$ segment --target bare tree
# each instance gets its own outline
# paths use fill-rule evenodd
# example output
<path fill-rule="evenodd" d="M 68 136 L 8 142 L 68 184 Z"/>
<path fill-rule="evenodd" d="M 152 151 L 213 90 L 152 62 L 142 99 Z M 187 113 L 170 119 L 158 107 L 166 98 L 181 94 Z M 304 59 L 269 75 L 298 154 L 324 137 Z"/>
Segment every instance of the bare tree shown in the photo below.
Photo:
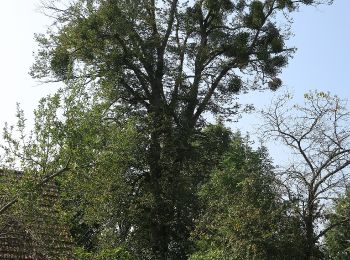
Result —
<path fill-rule="evenodd" d="M 283 174 L 283 184 L 288 192 L 289 198 L 297 202 L 297 212 L 300 216 L 304 225 L 306 244 L 305 252 L 307 260 L 314 258 L 320 238 L 335 225 L 324 228 L 321 223 L 327 220 L 327 207 L 336 193 L 342 191 L 348 182 L 350 176 L 346 169 L 350 162 L 350 133 L 348 126 L 350 115 L 346 108 L 346 101 L 327 93 L 314 91 L 304 95 L 305 101 L 303 105 L 291 104 L 292 95 L 286 94 L 276 99 L 272 105 L 262 113 L 266 123 L 263 127 L 264 137 L 281 141 L 293 151 L 293 160 Z"/>

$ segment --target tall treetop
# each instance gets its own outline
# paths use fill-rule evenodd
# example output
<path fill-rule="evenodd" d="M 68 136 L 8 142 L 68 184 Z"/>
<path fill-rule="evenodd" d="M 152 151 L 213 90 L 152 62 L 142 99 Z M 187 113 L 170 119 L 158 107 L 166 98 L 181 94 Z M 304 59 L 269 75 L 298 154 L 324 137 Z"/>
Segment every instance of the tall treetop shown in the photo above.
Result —
<path fill-rule="evenodd" d="M 114 98 L 127 103 L 150 111 L 159 105 L 170 113 L 177 124 L 184 124 L 182 117 L 191 118 L 194 124 L 204 111 L 231 114 L 237 111 L 237 107 L 234 101 L 236 94 L 253 89 L 266 87 L 265 83 L 269 82 L 268 87 L 274 90 L 283 83 L 277 77 L 281 69 L 285 66 L 294 49 L 287 47 L 285 42 L 289 36 L 289 32 L 279 17 L 278 13 L 288 14 L 298 8 L 301 4 L 313 5 L 324 1 L 269 0 L 261 1 L 242 0 L 238 1 L 220 0 L 203 0 L 189 1 L 169 0 L 165 1 L 147 0 L 139 1 L 125 0 L 121 1 L 109 0 L 77 0 L 65 7 L 48 3 L 44 4 L 45 10 L 55 17 L 55 25 L 48 34 L 36 36 L 41 46 L 37 56 L 37 61 L 32 68 L 32 75 L 37 78 L 67 81 L 82 77 L 88 82 L 94 81 L 105 85 L 112 86 Z"/>

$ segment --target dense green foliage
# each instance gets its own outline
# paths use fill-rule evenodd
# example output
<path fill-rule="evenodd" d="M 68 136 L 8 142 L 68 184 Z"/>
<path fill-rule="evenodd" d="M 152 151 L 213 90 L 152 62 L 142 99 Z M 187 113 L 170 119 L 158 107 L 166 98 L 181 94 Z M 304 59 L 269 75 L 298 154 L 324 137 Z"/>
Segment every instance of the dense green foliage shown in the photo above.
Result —
<path fill-rule="evenodd" d="M 283 82 L 277 77 L 295 49 L 285 46 L 290 34 L 288 23 L 281 20 L 282 13 L 287 16 L 304 5 L 318 4 L 324 1 L 270 0 L 197 0 L 191 1 L 169 0 L 165 1 L 147 0 L 76 0 L 63 7 L 48 0 L 44 7 L 56 20 L 46 35 L 36 35 L 40 46 L 31 74 L 35 78 L 64 82 L 65 86 L 55 94 L 43 99 L 35 113 L 35 124 L 32 132 L 27 132 L 23 112 L 19 109 L 17 126 L 4 128 L 4 166 L 23 170 L 23 179 L 10 187 L 0 182 L 0 216 L 10 207 L 14 215 L 25 222 L 38 217 L 37 192 L 42 184 L 54 179 L 59 190 L 61 200 L 58 206 L 61 221 L 66 223 L 76 247 L 74 251 L 78 259 L 309 259 L 318 256 L 320 239 L 325 233 L 316 234 L 316 222 L 327 218 L 315 198 L 324 188 L 322 170 L 348 164 L 348 149 L 330 135 L 329 143 L 321 142 L 319 133 L 329 133 L 327 126 L 336 126 L 330 117 L 323 119 L 317 106 L 304 109 L 305 115 L 302 122 L 278 121 L 277 131 L 284 127 L 301 135 L 289 141 L 305 159 L 309 154 L 303 150 L 313 144 L 329 149 L 313 156 L 325 160 L 327 164 L 319 171 L 299 172 L 303 185 L 312 177 L 309 187 L 313 187 L 314 197 L 308 200 L 306 186 L 293 186 L 274 169 L 265 148 L 253 149 L 249 141 L 227 129 L 221 119 L 228 120 L 245 110 L 236 101 L 237 95 L 258 89 L 276 90 Z M 338 236 L 348 223 L 344 222 L 329 231 L 326 241 L 332 257 L 343 257 L 346 246 Z M 345 198 L 339 200 L 336 212 L 330 219 L 329 227 L 333 227 L 339 216 L 348 215 Z M 219 118 L 217 125 L 209 124 L 207 120 L 211 116 Z M 340 110 L 327 107 L 327 111 L 336 113 Z M 310 136 L 307 145 L 303 146 L 302 141 Z M 317 162 L 308 159 L 312 169 Z M 310 124 L 312 130 L 302 133 Z M 335 104 L 330 98 L 327 104 Z M 285 175 L 294 176 L 287 170 Z"/>
<path fill-rule="evenodd" d="M 204 123 L 204 113 L 208 112 L 229 117 L 236 114 L 240 107 L 235 101 L 236 95 L 249 90 L 270 88 L 274 90 L 282 84 L 278 76 L 294 49 L 286 47 L 285 42 L 289 38 L 288 25 L 275 19 L 279 13 L 287 14 L 296 10 L 301 6 L 317 3 L 315 1 L 273 0 L 244 0 L 238 1 L 220 0 L 172 1 L 76 0 L 65 6 L 46 4 L 46 11 L 52 11 L 56 26 L 48 33 L 37 37 L 41 47 L 31 73 L 35 77 L 62 81 L 69 83 L 79 80 L 84 83 L 86 88 L 94 88 L 83 92 L 99 101 L 105 109 L 104 115 L 118 125 L 121 111 L 129 117 L 135 116 L 144 138 L 141 167 L 137 168 L 138 190 L 141 194 L 143 206 L 138 206 L 139 198 L 131 204 L 143 221 L 133 219 L 133 231 L 143 233 L 138 248 L 144 250 L 137 253 L 142 258 L 156 257 L 162 259 L 172 258 L 179 259 L 185 258 L 191 248 L 189 238 L 198 212 L 197 193 L 199 181 L 205 180 L 207 171 L 200 172 L 195 169 L 200 162 L 196 160 L 193 144 Z M 113 132 L 113 125 L 108 131 Z M 80 100 L 79 93 L 75 98 Z M 141 225 L 136 229 L 135 224 Z"/>
<path fill-rule="evenodd" d="M 273 17 L 278 11 L 291 11 L 299 5 L 298 1 L 240 1 L 236 3 L 229 1 L 195 1 L 190 3 L 185 1 L 93 1 L 77 0 L 66 9 L 49 6 L 57 17 L 57 27 L 48 34 L 37 36 L 41 47 L 32 71 L 34 77 L 50 77 L 72 83 L 79 78 L 87 87 L 92 86 L 93 90 L 82 90 L 90 97 L 95 97 L 106 109 L 102 112 L 116 124 L 120 123 L 118 117 L 122 111 L 129 116 L 135 116 L 145 139 L 143 148 L 140 168 L 130 167 L 137 170 L 132 176 L 138 180 L 134 188 L 140 196 L 128 206 L 139 212 L 126 220 L 131 220 L 133 232 L 140 235 L 130 241 L 140 244 L 135 249 L 140 258 L 185 258 L 190 248 L 189 237 L 198 211 L 197 198 L 197 178 L 204 179 L 196 170 L 192 144 L 203 123 L 203 113 L 207 111 L 229 115 L 236 113 L 235 95 L 242 91 L 258 87 L 243 81 L 253 79 L 239 76 L 242 71 L 265 82 L 271 80 L 270 87 L 274 89 L 282 83 L 276 77 L 281 68 L 286 65 L 288 56 L 292 50 L 283 46 L 286 37 Z M 114 132 L 113 125 L 107 132 Z M 128 214 L 122 211 L 124 218 Z"/>
<path fill-rule="evenodd" d="M 201 189 L 199 193 L 203 204 L 201 217 L 197 221 L 197 226 L 194 236 L 197 250 L 189 259 L 302 259 L 303 239 L 301 229 L 301 224 L 295 216 L 291 215 L 291 206 L 283 202 L 279 189 L 279 184 L 265 150 L 261 149 L 254 151 L 242 137 L 236 135 L 233 139 L 227 152 L 222 161 L 212 173 L 209 180 Z"/>
<path fill-rule="evenodd" d="M 327 226 L 330 230 L 326 235 L 326 251 L 328 252 L 331 259 L 341 260 L 342 259 L 350 259 L 350 208 L 349 193 L 350 195 L 349 188 L 346 193 L 342 196 L 336 200 L 335 207 L 335 212 L 330 215 L 330 221 Z"/>

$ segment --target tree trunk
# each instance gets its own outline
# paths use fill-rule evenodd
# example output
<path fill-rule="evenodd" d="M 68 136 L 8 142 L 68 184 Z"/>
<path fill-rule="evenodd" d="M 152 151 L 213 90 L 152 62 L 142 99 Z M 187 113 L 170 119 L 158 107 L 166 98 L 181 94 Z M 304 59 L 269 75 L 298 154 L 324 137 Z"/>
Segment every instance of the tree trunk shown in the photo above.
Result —
<path fill-rule="evenodd" d="M 306 252 L 305 257 L 306 255 L 306 260 L 310 260 L 315 259 L 315 250 L 314 229 L 314 213 L 315 209 L 314 200 L 314 196 L 312 192 L 310 192 L 309 195 L 307 206 L 305 222 L 306 234 Z"/>
<path fill-rule="evenodd" d="M 184 118 L 182 124 L 182 129 L 176 129 L 172 119 L 172 115 L 162 102 L 162 98 L 159 90 L 161 89 L 161 81 L 155 81 L 152 90 L 151 108 L 148 112 L 149 118 L 151 123 L 150 128 L 150 144 L 148 158 L 148 162 L 150 169 L 149 188 L 155 203 L 150 210 L 150 240 L 153 254 L 156 259 L 168 259 L 170 255 L 169 247 L 169 243 L 179 244 L 184 243 L 185 236 L 181 238 L 177 237 L 178 232 L 177 227 L 182 227 L 184 219 L 177 219 L 175 211 L 178 210 L 176 205 L 182 205 L 179 197 L 177 196 L 181 191 L 177 189 L 183 183 L 178 183 L 177 177 L 182 173 L 183 163 L 189 151 L 189 142 L 194 125 L 192 116 Z M 181 258 L 178 254 L 182 255 L 185 252 L 175 252 L 177 259 Z M 181 187 L 186 190 L 187 187 Z"/>
<path fill-rule="evenodd" d="M 306 260 L 309 260 L 313 259 L 314 246 L 313 239 L 314 235 L 313 237 L 314 230 L 313 229 L 313 225 L 311 220 L 307 220 L 306 223 L 306 256 Z"/>
<path fill-rule="evenodd" d="M 153 207 L 151 210 L 150 228 L 151 242 L 153 254 L 157 259 L 169 259 L 171 253 L 176 255 L 176 259 L 183 259 L 185 252 L 172 252 L 169 251 L 169 243 L 174 241 L 174 245 L 184 244 L 186 238 L 186 234 L 182 237 L 177 237 L 178 227 L 182 227 L 187 220 L 185 215 L 178 219 L 175 210 L 179 210 L 176 205 L 182 205 L 181 198 L 185 194 L 178 194 L 189 188 L 182 185 L 185 185 L 177 180 L 183 172 L 184 162 L 188 156 L 189 147 L 190 145 L 189 140 L 192 131 L 181 131 L 174 133 L 171 125 L 167 124 L 168 120 L 163 120 L 161 127 L 162 131 L 152 131 L 151 136 L 151 143 L 149 153 L 150 179 L 150 191 L 154 199 Z M 174 149 L 174 141 L 176 144 L 176 149 Z M 177 188 L 181 187 L 181 191 Z M 159 127 L 153 129 L 160 129 Z"/>
<path fill-rule="evenodd" d="M 164 214 L 166 214 L 166 205 L 163 198 L 163 190 L 161 180 L 163 174 L 163 170 L 161 166 L 161 152 L 160 133 L 156 130 L 151 132 L 151 141 L 149 153 L 149 158 L 150 174 L 149 185 L 151 194 L 153 195 L 154 203 L 150 211 L 150 239 L 151 244 L 153 253 L 156 258 L 162 260 L 167 258 L 168 244 L 168 236 L 167 227 L 165 221 Z M 158 128 L 159 126 L 157 122 Z"/>

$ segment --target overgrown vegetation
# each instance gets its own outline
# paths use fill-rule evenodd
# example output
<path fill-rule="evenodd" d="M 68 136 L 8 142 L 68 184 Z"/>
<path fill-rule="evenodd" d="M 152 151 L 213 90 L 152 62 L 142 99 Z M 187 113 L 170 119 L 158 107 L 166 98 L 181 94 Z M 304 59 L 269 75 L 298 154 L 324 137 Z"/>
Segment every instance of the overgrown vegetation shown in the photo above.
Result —
<path fill-rule="evenodd" d="M 348 126 L 349 121 L 345 101 L 329 93 L 313 92 L 305 94 L 305 105 L 290 105 L 290 95 L 281 97 L 263 113 L 266 125 L 261 128 L 265 137 L 278 139 L 293 150 L 296 162 L 291 165 L 275 169 L 265 147 L 254 148 L 250 139 L 230 130 L 225 123 L 249 108 L 238 105 L 235 97 L 244 92 L 266 89 L 276 90 L 283 82 L 277 77 L 295 49 L 285 45 L 290 36 L 288 22 L 281 19 L 305 5 L 317 5 L 324 1 L 267 0 L 263 1 L 196 0 L 192 1 L 76 0 L 67 5 L 54 4 L 49 1 L 42 7 L 56 20 L 47 35 L 37 35 L 40 48 L 31 72 L 34 78 L 51 81 L 62 81 L 65 86 L 55 94 L 42 99 L 36 111 L 34 129 L 28 133 L 23 113 L 19 108 L 16 127 L 7 126 L 4 130 L 4 167 L 20 170 L 22 176 L 16 185 L 1 181 L 0 225 L 6 224 L 8 213 L 24 222 L 35 219 L 40 209 L 40 194 L 35 196 L 37 190 L 48 182 L 55 181 L 60 196 L 57 207 L 59 217 L 72 237 L 76 259 L 328 259 L 347 259 L 349 249 L 348 220 L 348 167 L 350 148 Z M 216 124 L 208 123 L 209 115 L 219 118 Z"/>

